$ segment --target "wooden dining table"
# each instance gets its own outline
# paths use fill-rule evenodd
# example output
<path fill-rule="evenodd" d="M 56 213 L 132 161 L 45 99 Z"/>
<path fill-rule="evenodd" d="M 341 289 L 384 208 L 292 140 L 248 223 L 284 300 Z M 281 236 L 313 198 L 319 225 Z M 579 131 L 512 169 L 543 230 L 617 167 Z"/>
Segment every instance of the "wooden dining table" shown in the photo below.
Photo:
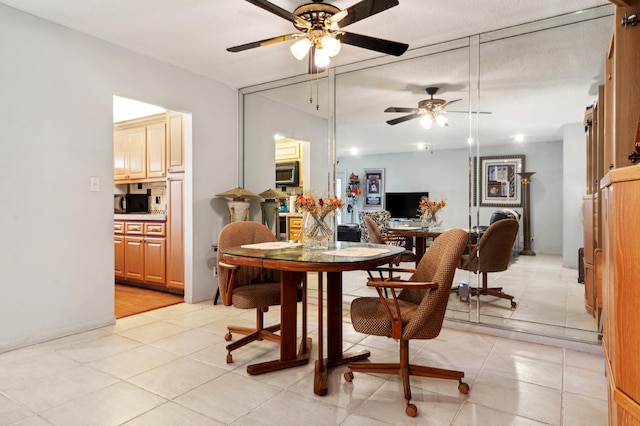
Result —
<path fill-rule="evenodd" d="M 295 242 L 276 242 L 265 245 L 256 245 L 232 247 L 221 251 L 224 261 L 231 264 L 267 268 L 281 271 L 281 332 L 280 359 L 252 365 L 246 370 L 251 374 L 259 374 L 309 363 L 310 339 L 302 339 L 299 351 L 297 347 L 297 303 L 298 285 L 304 281 L 306 272 L 318 272 L 318 324 L 317 341 L 318 359 L 315 364 L 314 381 L 314 392 L 319 395 L 326 395 L 328 391 L 328 368 L 368 358 L 371 354 L 367 350 L 351 353 L 344 353 L 342 343 L 343 308 L 342 303 L 342 272 L 347 271 L 372 269 L 388 263 L 405 249 L 401 247 L 361 243 L 336 241 L 330 242 L 328 247 L 322 249 L 310 248 Z M 326 275 L 326 330 L 327 346 L 326 357 L 324 351 L 324 307 L 323 292 L 325 284 Z"/>

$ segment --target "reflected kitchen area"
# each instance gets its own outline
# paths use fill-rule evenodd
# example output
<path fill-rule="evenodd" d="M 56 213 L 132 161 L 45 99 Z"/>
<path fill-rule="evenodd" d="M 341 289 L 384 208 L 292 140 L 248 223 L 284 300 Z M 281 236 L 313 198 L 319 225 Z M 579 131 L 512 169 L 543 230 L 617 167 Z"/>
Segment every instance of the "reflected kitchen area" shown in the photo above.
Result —
<path fill-rule="evenodd" d="M 440 214 L 443 228 L 458 227 L 473 231 L 488 226 L 494 213 L 505 208 L 517 212 L 521 223 L 507 271 L 489 274 L 489 283 L 497 282 L 519 302 L 513 310 L 507 301 L 489 296 L 473 297 L 466 303 L 453 291 L 446 318 L 456 321 L 592 343 L 599 342 L 598 308 L 588 311 L 578 270 L 583 236 L 581 207 L 586 178 L 584 111 L 597 99 L 598 87 L 604 84 L 604 63 L 613 24 L 613 6 L 608 5 L 524 25 L 421 48 L 412 47 L 400 58 L 382 58 L 332 69 L 318 77 L 305 76 L 242 89 L 243 129 L 242 181 L 245 188 L 259 193 L 273 185 L 289 195 L 311 188 L 318 193 L 346 197 L 352 174 L 363 178 L 366 169 L 384 170 L 383 190 L 388 193 L 428 193 L 431 199 L 447 201 Z M 525 242 L 523 193 L 513 191 L 514 197 L 493 199 L 482 192 L 488 181 L 483 168 L 484 161 L 523 158 L 519 172 L 530 172 L 529 240 Z M 306 143 L 298 186 L 276 184 L 277 139 Z M 390 109 L 416 109 L 421 101 L 431 98 L 428 88 L 438 88 L 433 98 L 444 100 L 447 123 L 424 128 L 419 117 L 391 125 L 386 122 L 412 113 L 384 111 Z M 342 223 L 357 223 L 360 212 L 369 210 L 362 195 L 353 198 L 338 220 Z M 454 284 L 467 280 L 473 288 L 481 286 L 481 275 L 458 269 Z M 509 186 L 521 184 L 520 177 L 509 178 L 506 193 L 510 195 Z M 528 243 L 536 256 L 519 254 Z M 259 205 L 253 205 L 252 218 L 260 220 Z"/>

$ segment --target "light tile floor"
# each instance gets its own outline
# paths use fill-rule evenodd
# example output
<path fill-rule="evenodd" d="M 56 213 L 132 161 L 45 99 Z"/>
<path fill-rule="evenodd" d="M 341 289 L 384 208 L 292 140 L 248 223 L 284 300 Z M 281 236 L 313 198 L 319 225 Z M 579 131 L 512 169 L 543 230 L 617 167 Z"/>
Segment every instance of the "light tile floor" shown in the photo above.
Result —
<path fill-rule="evenodd" d="M 413 402 L 418 406 L 418 417 L 405 416 L 402 386 L 397 376 L 357 374 L 351 384 L 343 380 L 344 366 L 330 370 L 329 395 L 320 398 L 313 393 L 313 363 L 292 369 L 255 376 L 246 374 L 246 364 L 278 357 L 278 346 L 270 341 L 257 342 L 235 351 L 233 363 L 227 365 L 224 335 L 227 324 L 254 324 L 254 313 L 204 302 L 196 304 L 180 304 L 118 320 L 115 325 L 0 354 L 0 425 L 342 425 L 346 426 L 373 425 L 607 425 L 606 383 L 603 356 L 599 353 L 533 343 L 445 327 L 437 340 L 411 342 L 411 362 L 464 370 L 471 392 L 466 395 L 458 393 L 456 382 L 412 377 Z M 372 362 L 396 362 L 398 355 L 398 344 L 390 339 L 362 335 L 352 330 L 346 303 L 344 313 L 344 348 L 370 348 Z M 315 340 L 318 319 L 314 290 L 310 288 L 309 321 L 310 336 Z M 363 292 L 362 285 L 346 276 L 344 290 L 350 294 Z M 280 309 L 274 308 L 267 315 L 268 323 L 277 322 Z"/>

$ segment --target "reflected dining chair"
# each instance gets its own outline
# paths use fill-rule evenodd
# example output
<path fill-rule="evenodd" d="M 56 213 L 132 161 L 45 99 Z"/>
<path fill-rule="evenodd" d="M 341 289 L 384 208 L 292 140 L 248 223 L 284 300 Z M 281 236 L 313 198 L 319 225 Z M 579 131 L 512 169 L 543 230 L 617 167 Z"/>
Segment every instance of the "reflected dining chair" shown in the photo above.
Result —
<path fill-rule="evenodd" d="M 502 219 L 494 222 L 487 228 L 480 238 L 477 245 L 471 245 L 469 253 L 461 256 L 459 268 L 465 270 L 482 274 L 482 288 L 471 287 L 470 291 L 471 296 L 482 295 L 488 295 L 510 300 L 512 310 L 517 306 L 513 296 L 503 292 L 501 287 L 488 287 L 488 273 L 504 271 L 508 268 L 511 256 L 511 252 L 519 229 L 519 222 L 515 219 Z"/>
<path fill-rule="evenodd" d="M 227 345 L 227 363 L 233 362 L 232 351 L 254 341 L 267 340 L 280 343 L 280 335 L 275 333 L 280 330 L 280 323 L 264 327 L 264 313 L 268 312 L 270 306 L 280 305 L 280 271 L 249 266 L 237 266 L 228 264 L 222 261 L 222 253 L 226 248 L 250 244 L 277 241 L 274 235 L 265 225 L 255 222 L 233 222 L 226 225 L 220 232 L 218 243 L 218 282 L 220 294 L 225 306 L 233 306 L 240 309 L 256 309 L 256 327 L 245 327 L 229 325 L 225 340 L 230 341 L 234 332 L 246 336 Z M 306 301 L 303 297 L 304 283 L 299 284 L 298 301 L 303 300 L 303 317 L 306 318 Z"/>
<path fill-rule="evenodd" d="M 406 247 L 406 238 L 404 237 L 384 234 L 372 218 L 368 216 L 364 216 L 363 220 L 367 229 L 367 233 L 369 238 L 369 242 L 373 244 L 391 244 Z M 413 251 L 405 249 L 398 257 L 396 261 L 396 266 L 401 262 L 416 262 L 416 255 Z"/>
<path fill-rule="evenodd" d="M 441 330 L 457 263 L 468 241 L 468 233 L 461 229 L 450 229 L 438 236 L 423 257 L 415 270 L 397 268 L 393 271 L 414 272 L 408 281 L 396 279 L 369 278 L 367 285 L 376 288 L 379 297 L 363 297 L 353 300 L 351 307 L 351 318 L 354 329 L 358 332 L 370 335 L 383 336 L 399 340 L 399 363 L 350 363 L 344 377 L 347 382 L 352 382 L 355 372 L 367 372 L 379 374 L 398 374 L 402 380 L 406 405 L 405 413 L 413 418 L 417 413 L 417 408 L 411 401 L 410 375 L 457 380 L 459 391 L 466 394 L 469 390 L 469 385 L 463 382 L 464 372 L 409 364 L 409 341 L 415 339 L 432 339 L 438 336 Z M 383 287 L 391 290 L 392 298 L 383 297 Z M 401 291 L 396 296 L 396 289 Z"/>

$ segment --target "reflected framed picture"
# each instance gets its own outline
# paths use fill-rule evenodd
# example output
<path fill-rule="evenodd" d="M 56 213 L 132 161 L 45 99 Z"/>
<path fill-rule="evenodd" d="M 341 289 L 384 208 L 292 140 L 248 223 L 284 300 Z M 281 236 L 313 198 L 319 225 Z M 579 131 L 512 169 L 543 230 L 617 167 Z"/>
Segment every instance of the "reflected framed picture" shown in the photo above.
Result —
<path fill-rule="evenodd" d="M 480 157 L 478 163 L 474 157 L 474 162 L 479 168 L 480 182 L 478 182 L 478 173 L 474 173 L 474 203 L 478 206 L 478 197 L 480 197 L 480 206 L 485 207 L 522 207 L 522 197 L 520 179 L 521 177 L 517 175 L 525 170 L 525 155 L 511 155 L 507 156 L 492 156 Z"/>
<path fill-rule="evenodd" d="M 384 196 L 385 192 L 384 169 L 364 169 L 364 210 L 384 210 Z"/>

